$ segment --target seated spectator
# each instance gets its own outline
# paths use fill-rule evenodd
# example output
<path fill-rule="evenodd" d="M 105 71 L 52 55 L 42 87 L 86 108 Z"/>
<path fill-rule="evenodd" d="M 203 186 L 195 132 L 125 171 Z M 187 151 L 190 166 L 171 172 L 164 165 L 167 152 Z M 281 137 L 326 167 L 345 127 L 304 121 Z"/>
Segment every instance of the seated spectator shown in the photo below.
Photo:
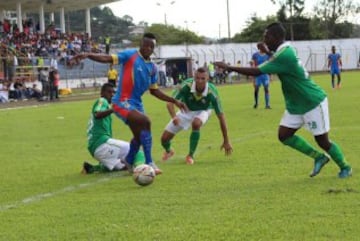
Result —
<path fill-rule="evenodd" d="M 42 91 L 38 88 L 37 84 L 33 84 L 32 88 L 29 88 L 29 91 L 31 98 L 34 98 L 40 101 L 40 100 L 44 100 L 43 99 Z"/>
<path fill-rule="evenodd" d="M 9 102 L 9 85 L 7 81 L 1 80 L 0 83 L 0 103 L 5 103 Z"/>
<path fill-rule="evenodd" d="M 22 80 L 20 79 L 16 79 L 14 83 L 15 99 L 20 100 L 26 100 L 26 96 L 25 91 L 26 93 L 26 88 Z"/>

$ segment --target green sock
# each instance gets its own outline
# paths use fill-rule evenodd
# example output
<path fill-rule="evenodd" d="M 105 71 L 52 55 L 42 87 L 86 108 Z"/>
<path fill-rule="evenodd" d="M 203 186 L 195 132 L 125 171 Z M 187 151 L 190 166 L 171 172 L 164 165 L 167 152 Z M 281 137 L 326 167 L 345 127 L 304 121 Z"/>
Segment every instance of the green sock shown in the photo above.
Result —
<path fill-rule="evenodd" d="M 317 150 L 309 143 L 306 140 L 299 136 L 295 135 L 291 136 L 293 137 L 288 138 L 285 140 L 283 142 L 284 145 L 287 145 L 293 148 L 306 155 L 315 159 L 320 157 L 324 154 Z"/>
<path fill-rule="evenodd" d="M 91 172 L 91 173 L 94 172 L 99 172 L 103 173 L 111 171 L 110 170 L 102 164 L 97 164 L 99 165 L 93 165 Z"/>
<path fill-rule="evenodd" d="M 162 147 L 164 148 L 166 152 L 170 152 L 171 148 L 171 142 L 169 141 L 165 142 L 161 142 Z"/>
<path fill-rule="evenodd" d="M 137 165 L 143 164 L 145 163 L 145 159 L 144 152 L 140 150 L 139 150 L 135 156 L 134 162 L 134 166 L 139 166 Z"/>
<path fill-rule="evenodd" d="M 198 142 L 200 138 L 200 131 L 198 130 L 194 131 L 192 131 L 190 137 L 190 147 L 189 154 L 191 157 L 195 153 L 198 143 Z"/>
<path fill-rule="evenodd" d="M 328 152 L 328 153 L 338 166 L 342 169 L 346 168 L 350 168 L 350 166 L 347 162 L 340 148 L 336 143 L 332 142 L 331 142 L 332 144 Z"/>

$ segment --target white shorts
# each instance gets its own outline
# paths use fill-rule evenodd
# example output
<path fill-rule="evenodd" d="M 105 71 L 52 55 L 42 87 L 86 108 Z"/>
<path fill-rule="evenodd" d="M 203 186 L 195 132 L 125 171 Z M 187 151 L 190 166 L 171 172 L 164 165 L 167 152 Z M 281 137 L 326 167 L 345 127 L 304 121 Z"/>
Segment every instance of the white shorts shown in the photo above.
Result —
<path fill-rule="evenodd" d="M 128 153 L 130 148 L 130 144 L 127 142 L 120 140 L 110 138 L 107 142 L 101 145 L 95 150 L 94 157 L 97 160 L 105 166 L 110 170 L 113 170 L 114 168 L 118 170 L 122 169 L 125 165 L 120 160 L 124 160 Z"/>
<path fill-rule="evenodd" d="M 326 97 L 320 104 L 313 109 L 306 113 L 301 115 L 296 115 L 290 114 L 286 109 L 280 122 L 280 125 L 283 126 L 294 129 L 298 129 L 304 126 L 308 130 L 315 136 L 321 135 L 329 132 L 330 128 L 328 101 Z"/>
<path fill-rule="evenodd" d="M 210 109 L 206 110 L 196 111 L 192 111 L 184 112 L 178 111 L 176 115 L 179 119 L 180 120 L 179 125 L 174 125 L 173 121 L 171 119 L 170 121 L 165 128 L 165 130 L 171 133 L 175 134 L 182 130 L 186 130 L 191 126 L 194 119 L 197 118 L 201 120 L 203 125 L 207 122 L 211 114 L 212 111 L 213 110 Z"/>

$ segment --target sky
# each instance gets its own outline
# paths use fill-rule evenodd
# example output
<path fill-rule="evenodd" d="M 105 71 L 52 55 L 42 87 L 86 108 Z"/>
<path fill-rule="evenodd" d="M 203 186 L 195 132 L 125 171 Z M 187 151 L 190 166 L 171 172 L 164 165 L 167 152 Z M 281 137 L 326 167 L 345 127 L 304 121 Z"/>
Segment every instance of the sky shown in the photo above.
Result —
<path fill-rule="evenodd" d="M 224 38 L 228 37 L 227 0 L 122 0 L 114 3 L 103 5 L 110 7 L 115 15 L 121 17 L 128 15 L 132 17 L 135 25 L 142 21 L 149 23 L 150 25 L 154 23 L 165 23 L 165 13 L 167 24 L 186 29 L 186 28 L 200 35 L 213 38 Z M 230 33 L 231 37 L 240 32 L 246 27 L 246 22 L 255 12 L 257 16 L 263 18 L 270 15 L 274 15 L 279 8 L 279 5 L 275 5 L 269 0 L 228 0 L 229 4 L 230 28 Z M 305 13 L 313 8 L 309 5 L 317 1 L 314 0 L 307 0 L 310 4 L 306 5 Z"/>

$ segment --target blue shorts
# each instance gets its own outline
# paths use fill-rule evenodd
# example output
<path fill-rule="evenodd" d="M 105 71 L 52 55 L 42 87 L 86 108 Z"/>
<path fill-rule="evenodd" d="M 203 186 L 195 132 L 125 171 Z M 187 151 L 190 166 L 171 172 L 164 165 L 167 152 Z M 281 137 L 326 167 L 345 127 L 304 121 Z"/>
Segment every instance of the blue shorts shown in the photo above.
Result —
<path fill-rule="evenodd" d="M 341 73 L 339 72 L 341 72 L 339 68 L 332 68 L 330 71 L 331 75 L 335 75 L 336 74 L 337 75 Z"/>
<path fill-rule="evenodd" d="M 269 75 L 265 74 L 261 75 L 260 75 L 255 78 L 255 86 L 258 87 L 262 85 L 265 87 L 267 87 L 269 84 L 270 79 Z"/>

